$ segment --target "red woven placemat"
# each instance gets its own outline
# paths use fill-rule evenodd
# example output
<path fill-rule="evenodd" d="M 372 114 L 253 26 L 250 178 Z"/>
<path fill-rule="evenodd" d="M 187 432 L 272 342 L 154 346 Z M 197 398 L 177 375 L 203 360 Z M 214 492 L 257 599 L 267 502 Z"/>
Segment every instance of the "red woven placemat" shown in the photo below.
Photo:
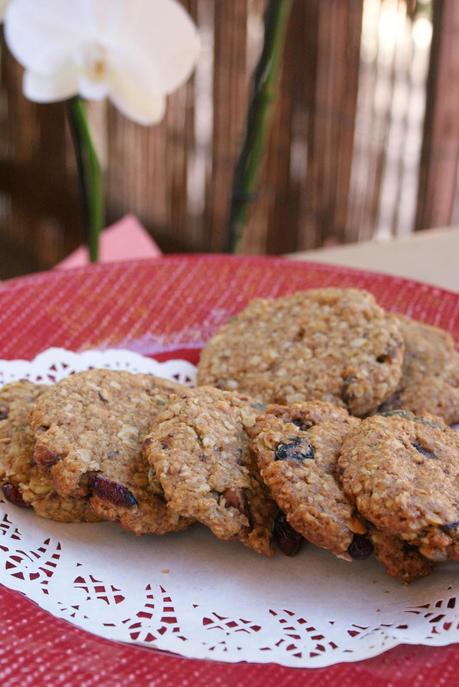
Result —
<path fill-rule="evenodd" d="M 0 289 L 0 358 L 29 358 L 52 345 L 76 350 L 98 347 L 126 348 L 162 358 L 180 355 L 196 360 L 200 346 L 220 324 L 252 298 L 259 296 L 275 296 L 304 288 L 327 286 L 356 286 L 369 289 L 385 307 L 446 328 L 459 340 L 459 295 L 426 285 L 392 277 L 316 264 L 289 262 L 280 258 L 178 257 L 97 266 L 61 273 L 47 273 L 5 282 Z M 358 663 L 342 664 L 319 670 L 288 669 L 276 665 L 234 664 L 190 660 L 99 639 L 49 615 L 15 592 L 0 587 L 0 684 L 4 687 L 43 686 L 88 687 L 169 686 L 186 685 L 201 687 L 216 685 L 271 687 L 282 685 L 395 687 L 447 685 L 458 684 L 459 650 L 454 648 L 399 647 L 379 657 Z"/>

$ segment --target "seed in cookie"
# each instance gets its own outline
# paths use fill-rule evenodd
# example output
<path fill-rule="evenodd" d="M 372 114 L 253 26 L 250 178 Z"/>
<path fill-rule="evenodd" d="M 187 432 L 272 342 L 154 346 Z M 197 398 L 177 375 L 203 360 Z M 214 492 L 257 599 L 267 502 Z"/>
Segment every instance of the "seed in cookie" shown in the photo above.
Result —
<path fill-rule="evenodd" d="M 250 430 L 252 451 L 256 454 L 262 477 L 277 504 L 294 530 L 313 543 L 347 560 L 351 560 L 353 551 L 357 556 L 358 545 L 354 539 L 354 534 L 364 534 L 366 528 L 343 493 L 335 474 L 336 462 L 342 442 L 347 433 L 361 422 L 348 414 L 346 410 L 324 402 L 317 401 L 293 404 L 289 407 L 277 405 L 269 406 L 266 412 L 258 417 L 256 423 Z"/>
<path fill-rule="evenodd" d="M 163 489 L 170 506 L 177 512 L 203 523 L 220 539 L 238 539 L 258 552 L 270 555 L 272 551 L 271 539 L 276 508 L 260 478 L 249 445 L 247 430 L 254 422 L 259 409 L 254 407 L 250 399 L 209 387 L 202 387 L 192 391 L 187 397 L 175 399 L 168 404 L 154 425 L 145 445 L 145 453 Z"/>
<path fill-rule="evenodd" d="M 330 402 L 347 408 L 352 414 L 362 416 L 375 409 L 394 392 L 400 380 L 404 346 L 398 321 L 378 306 L 372 295 L 362 290 L 330 288 L 300 292 L 275 300 L 255 300 L 216 333 L 203 349 L 198 370 L 198 383 L 248 394 L 263 402 L 287 404 L 300 401 L 319 400 Z"/>
<path fill-rule="evenodd" d="M 450 558 L 459 560 L 459 530 L 448 525 L 459 521 L 459 434 L 448 427 L 438 419 L 416 417 L 408 413 L 385 416 L 377 415 L 366 419 L 344 439 L 338 462 L 344 492 L 363 516 L 382 532 L 399 538 L 409 544 L 417 547 L 422 555 L 434 561 Z"/>
<path fill-rule="evenodd" d="M 393 395 L 382 404 L 382 410 L 402 408 L 412 411 L 419 416 L 428 413 L 441 417 L 448 424 L 459 423 L 459 354 L 455 348 L 454 339 L 445 331 L 400 315 L 397 317 L 405 344 L 405 352 L 400 383 Z"/>
<path fill-rule="evenodd" d="M 95 521 L 99 519 L 83 499 L 69 497 L 63 498 L 57 494 L 51 481 L 43 475 L 33 461 L 34 436 L 29 423 L 29 414 L 38 398 L 48 387 L 24 380 L 4 386 L 0 391 L 0 407 L 2 411 L 2 418 L 0 422 L 0 480 L 4 497 L 10 502 L 19 507 L 32 507 L 39 516 L 63 522 Z"/>
<path fill-rule="evenodd" d="M 142 443 L 157 414 L 164 407 L 172 393 L 187 393 L 181 386 L 149 375 L 98 369 L 72 375 L 50 388 L 38 398 L 31 418 L 36 440 L 34 455 L 36 461 L 49 476 L 59 494 L 81 498 L 88 502 L 95 513 L 102 519 L 118 520 L 123 527 L 137 534 L 153 533 L 161 534 L 182 529 L 190 523 L 168 507 L 162 493 L 151 488 L 148 478 L 149 467 L 143 456 Z"/>

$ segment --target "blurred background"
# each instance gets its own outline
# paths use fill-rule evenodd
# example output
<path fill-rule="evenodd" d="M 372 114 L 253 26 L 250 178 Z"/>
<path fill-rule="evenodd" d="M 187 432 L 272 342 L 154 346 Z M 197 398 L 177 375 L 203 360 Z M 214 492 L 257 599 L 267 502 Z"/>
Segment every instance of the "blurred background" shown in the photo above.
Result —
<path fill-rule="evenodd" d="M 295 0 L 288 29 L 278 94 L 260 188 L 251 210 L 242 253 L 278 254 L 376 238 L 382 240 L 431 227 L 459 224 L 458 162 L 459 151 L 459 0 Z M 192 80 L 169 97 L 167 115 L 160 125 L 144 128 L 127 120 L 108 104 L 90 103 L 90 118 L 104 169 L 108 224 L 129 212 L 136 214 L 164 252 L 216 252 L 224 250 L 231 184 L 245 126 L 250 79 L 262 45 L 264 0 L 181 0 L 199 27 L 204 48 Z M 84 241 L 74 156 L 63 104 L 37 105 L 25 99 L 21 90 L 22 71 L 1 42 L 0 99 L 0 279 L 52 267 Z"/>

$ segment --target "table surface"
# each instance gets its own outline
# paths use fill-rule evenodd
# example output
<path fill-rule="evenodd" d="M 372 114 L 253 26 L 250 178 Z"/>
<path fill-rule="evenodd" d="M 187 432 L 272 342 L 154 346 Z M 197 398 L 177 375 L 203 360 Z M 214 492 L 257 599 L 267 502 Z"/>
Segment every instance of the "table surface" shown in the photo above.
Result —
<path fill-rule="evenodd" d="M 326 248 L 291 254 L 287 257 L 297 260 L 305 260 L 378 271 L 423 281 L 455 291 L 459 291 L 459 270 L 458 266 L 459 246 L 459 227 L 445 229 L 434 229 L 421 232 L 387 242 L 368 242 L 332 248 Z"/>

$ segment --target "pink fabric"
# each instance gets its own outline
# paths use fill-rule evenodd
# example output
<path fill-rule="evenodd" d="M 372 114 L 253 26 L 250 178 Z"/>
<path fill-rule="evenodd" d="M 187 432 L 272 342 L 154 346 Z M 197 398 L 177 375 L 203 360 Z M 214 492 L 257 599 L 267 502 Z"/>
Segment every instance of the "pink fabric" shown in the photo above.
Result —
<path fill-rule="evenodd" d="M 132 215 L 128 215 L 123 218 L 103 231 L 100 242 L 100 262 L 105 263 L 133 259 L 157 257 L 161 256 L 161 251 L 137 218 Z M 61 270 L 84 266 L 89 263 L 87 247 L 81 246 L 62 261 L 56 265 L 55 269 Z"/>

